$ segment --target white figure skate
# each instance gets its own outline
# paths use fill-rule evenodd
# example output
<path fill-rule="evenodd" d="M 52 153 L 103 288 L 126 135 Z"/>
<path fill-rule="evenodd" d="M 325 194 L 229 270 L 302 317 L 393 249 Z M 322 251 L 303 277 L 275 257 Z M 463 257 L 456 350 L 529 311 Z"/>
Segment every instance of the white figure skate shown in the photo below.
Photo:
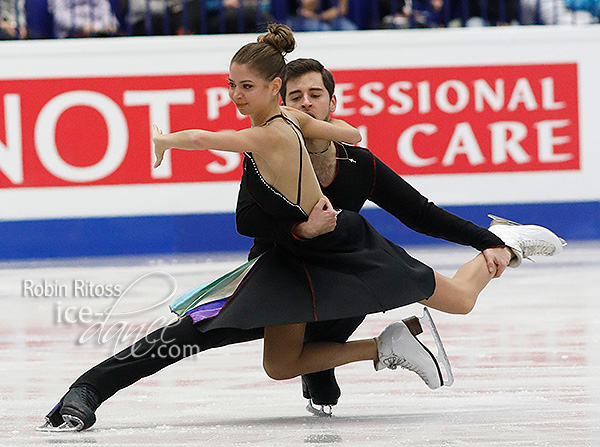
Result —
<path fill-rule="evenodd" d="M 509 267 L 518 267 L 522 262 L 523 258 L 531 260 L 530 256 L 554 256 L 562 251 L 562 247 L 567 244 L 565 240 L 560 238 L 551 231 L 544 227 L 536 225 L 524 225 L 493 215 L 487 214 L 492 220 L 489 230 L 495 234 L 512 250 L 515 255 L 509 263 Z"/>
<path fill-rule="evenodd" d="M 377 343 L 379 360 L 375 362 L 375 369 L 380 370 L 386 368 L 394 370 L 399 366 L 405 369 L 415 372 L 432 389 L 436 389 L 442 386 L 451 386 L 454 380 L 450 364 L 437 329 L 428 310 L 424 308 L 423 317 L 412 317 L 389 325 L 376 339 Z M 417 335 L 423 332 L 422 323 L 429 328 L 437 347 L 437 354 L 435 355 L 417 339 Z M 444 367 L 446 375 L 445 380 L 439 365 Z"/>

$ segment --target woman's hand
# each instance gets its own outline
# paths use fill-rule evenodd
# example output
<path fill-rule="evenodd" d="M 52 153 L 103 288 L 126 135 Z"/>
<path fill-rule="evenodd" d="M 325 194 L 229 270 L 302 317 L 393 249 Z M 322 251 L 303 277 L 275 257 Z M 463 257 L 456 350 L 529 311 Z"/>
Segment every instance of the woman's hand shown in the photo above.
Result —
<path fill-rule="evenodd" d="M 154 151 L 156 159 L 154 166 L 155 169 L 161 164 L 166 150 L 171 149 L 164 143 L 163 133 L 161 129 L 159 129 L 157 125 L 153 125 L 152 132 L 152 140 L 154 144 Z"/>

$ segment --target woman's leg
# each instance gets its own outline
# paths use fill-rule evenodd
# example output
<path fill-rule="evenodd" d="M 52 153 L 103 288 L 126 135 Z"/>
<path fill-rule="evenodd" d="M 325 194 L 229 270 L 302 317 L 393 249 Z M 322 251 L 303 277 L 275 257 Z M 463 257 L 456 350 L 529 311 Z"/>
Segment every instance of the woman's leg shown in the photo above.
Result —
<path fill-rule="evenodd" d="M 292 325 L 273 326 L 265 328 L 263 367 L 270 377 L 277 380 L 289 379 L 300 375 L 325 370 L 357 361 L 378 359 L 377 344 L 375 338 L 344 343 L 326 342 L 316 342 L 304 343 L 305 324 L 290 324 Z M 466 314 L 472 310 L 480 293 L 495 275 L 496 271 L 490 272 L 487 261 L 482 253 L 461 267 L 452 279 L 435 272 L 436 286 L 433 295 L 427 300 L 421 301 L 425 305 L 449 313 Z"/>
<path fill-rule="evenodd" d="M 449 313 L 458 314 L 467 314 L 472 310 L 477 300 L 480 293 L 495 275 L 496 271 L 490 273 L 486 260 L 481 252 L 474 259 L 460 267 L 453 278 L 449 278 L 436 272 L 435 273 L 436 286 L 433 294 L 429 299 L 421 301 L 422 304 L 435 309 Z"/>
<path fill-rule="evenodd" d="M 263 366 L 267 374 L 275 380 L 289 379 L 300 375 L 329 369 L 349 363 L 364 360 L 374 361 L 375 370 L 386 368 L 395 369 L 399 367 L 412 371 L 419 375 L 432 390 L 444 385 L 437 361 L 433 356 L 416 337 L 416 333 L 409 326 L 406 321 L 391 323 L 377 338 L 342 343 L 328 342 L 303 342 L 305 328 L 306 324 L 297 324 L 265 327 Z"/>
<path fill-rule="evenodd" d="M 494 221 L 489 229 L 506 243 L 506 247 L 498 247 L 486 249 L 471 261 L 461 267 L 452 279 L 435 272 L 436 285 L 433 295 L 428 299 L 420 302 L 425 305 L 445 312 L 465 314 L 472 310 L 478 298 L 479 294 L 492 278 L 499 277 L 507 266 L 516 267 L 521 264 L 522 259 L 534 256 L 552 256 L 560 253 L 566 242 L 546 228 L 535 225 L 522 225 L 493 216 Z"/>
<path fill-rule="evenodd" d="M 326 370 L 302 375 L 302 381 L 303 395 L 306 399 L 310 399 L 312 403 L 319 405 L 327 405 L 331 406 L 336 405 L 341 394 L 341 391 L 335 377 L 334 368 Z M 338 342 L 341 343 L 346 342 L 350 336 L 364 320 L 365 316 L 319 322 L 307 323 L 305 333 L 305 342 L 324 341 Z"/>
<path fill-rule="evenodd" d="M 264 334 L 263 366 L 268 376 L 274 379 L 281 380 L 292 378 L 300 375 L 329 369 L 349 363 L 364 360 L 377 361 L 377 343 L 375 339 L 358 340 L 344 343 L 328 342 L 312 342 L 304 343 L 305 329 L 306 323 L 266 327 Z"/>

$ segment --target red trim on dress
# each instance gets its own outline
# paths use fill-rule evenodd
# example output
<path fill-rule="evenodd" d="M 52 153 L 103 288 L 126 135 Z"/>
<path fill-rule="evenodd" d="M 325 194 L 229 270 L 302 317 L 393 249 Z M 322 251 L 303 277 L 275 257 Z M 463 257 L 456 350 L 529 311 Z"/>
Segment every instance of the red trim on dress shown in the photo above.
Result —
<path fill-rule="evenodd" d="M 313 286 L 312 280 L 310 276 L 309 272 L 303 260 L 302 264 L 306 273 L 307 278 L 312 298 L 312 303 L 314 319 L 315 322 L 318 321 L 317 313 L 316 308 L 316 297 Z"/>
<path fill-rule="evenodd" d="M 371 189 L 369 193 L 369 197 L 371 197 L 373 193 L 376 183 L 377 170 L 376 169 L 376 161 L 375 156 L 371 153 L 373 165 L 373 181 Z"/>

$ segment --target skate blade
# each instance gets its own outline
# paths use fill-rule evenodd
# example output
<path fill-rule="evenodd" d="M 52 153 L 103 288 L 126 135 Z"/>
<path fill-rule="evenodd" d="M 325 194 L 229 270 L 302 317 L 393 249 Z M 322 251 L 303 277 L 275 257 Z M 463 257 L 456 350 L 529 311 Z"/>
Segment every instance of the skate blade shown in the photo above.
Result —
<path fill-rule="evenodd" d="M 442 365 L 445 373 L 445 377 L 442 377 L 442 385 L 449 387 L 454 383 L 454 378 L 450 364 L 440 336 L 429 312 L 427 308 L 424 308 L 423 316 L 419 317 L 418 318 L 421 324 L 428 327 L 436 344 L 437 352 L 435 356 L 438 363 Z"/>
<path fill-rule="evenodd" d="M 64 422 L 61 425 L 57 426 L 52 425 L 48 419 L 44 425 L 35 428 L 36 431 L 45 432 L 72 432 L 81 431 L 84 425 L 82 421 L 78 418 L 74 416 L 67 415 L 63 415 Z"/>
<path fill-rule="evenodd" d="M 312 402 L 312 400 L 309 400 L 307 405 L 306 408 L 307 411 L 312 414 L 319 417 L 332 417 L 333 415 L 332 411 L 334 406 L 330 405 L 319 405 L 320 408 L 315 407 Z"/>
<path fill-rule="evenodd" d="M 491 225 L 497 224 L 501 224 L 515 226 L 522 226 L 523 224 L 490 214 L 486 215 L 493 220 L 492 221 Z M 567 241 L 561 237 L 557 236 L 563 246 L 567 246 Z"/>
<path fill-rule="evenodd" d="M 493 220 L 492 221 L 491 225 L 497 224 L 501 224 L 515 226 L 522 226 L 523 224 L 513 221 L 497 216 L 490 214 L 486 215 Z"/>

